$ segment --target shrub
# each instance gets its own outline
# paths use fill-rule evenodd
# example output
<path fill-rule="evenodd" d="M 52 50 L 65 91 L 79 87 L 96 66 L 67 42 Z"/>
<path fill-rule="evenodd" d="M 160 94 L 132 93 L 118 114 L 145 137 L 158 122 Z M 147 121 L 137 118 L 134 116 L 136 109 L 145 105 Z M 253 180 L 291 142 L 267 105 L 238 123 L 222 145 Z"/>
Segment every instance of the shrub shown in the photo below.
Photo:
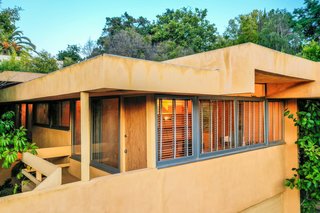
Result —
<path fill-rule="evenodd" d="M 293 118 L 295 116 L 288 111 L 284 114 L 289 118 L 293 120 L 295 124 L 299 129 L 299 137 L 296 143 L 299 148 L 299 168 L 295 168 L 291 169 L 296 172 L 291 179 L 286 179 L 285 184 L 287 187 L 294 188 L 301 190 L 302 197 L 301 208 L 302 212 L 315 212 L 317 203 L 320 201 L 320 102 L 316 100 L 307 100 L 301 104 L 299 112 L 297 112 L 297 118 Z"/>

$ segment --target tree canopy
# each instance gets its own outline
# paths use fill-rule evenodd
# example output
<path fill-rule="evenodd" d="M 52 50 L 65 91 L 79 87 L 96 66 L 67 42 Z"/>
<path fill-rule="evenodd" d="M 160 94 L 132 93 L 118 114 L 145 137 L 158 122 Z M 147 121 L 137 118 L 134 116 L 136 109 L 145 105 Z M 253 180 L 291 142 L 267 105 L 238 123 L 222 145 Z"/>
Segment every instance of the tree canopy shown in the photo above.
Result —
<path fill-rule="evenodd" d="M 163 60 L 194 53 L 206 51 L 214 49 L 217 37 L 217 31 L 214 24 L 210 23 L 206 18 L 207 14 L 207 10 L 195 9 L 191 9 L 185 7 L 177 10 L 168 9 L 162 14 L 157 16 L 155 21 L 151 21 L 146 18 L 142 17 L 135 18 L 127 13 L 125 13 L 119 17 L 107 17 L 105 26 L 101 36 L 97 42 L 97 46 L 93 52 L 94 54 L 101 53 L 107 53 L 139 58 L 154 60 Z"/>

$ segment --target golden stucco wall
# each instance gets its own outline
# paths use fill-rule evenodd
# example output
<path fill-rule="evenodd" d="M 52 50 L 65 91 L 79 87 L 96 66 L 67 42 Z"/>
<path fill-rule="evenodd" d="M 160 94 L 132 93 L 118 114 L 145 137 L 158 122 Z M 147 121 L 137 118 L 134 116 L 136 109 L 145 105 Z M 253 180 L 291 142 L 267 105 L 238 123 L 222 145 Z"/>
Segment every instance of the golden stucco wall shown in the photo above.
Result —
<path fill-rule="evenodd" d="M 283 193 L 280 194 L 275 196 L 249 208 L 241 212 L 242 213 L 282 213 L 284 212 L 283 203 Z"/>
<path fill-rule="evenodd" d="M 286 145 L 281 145 L 243 153 L 163 169 L 145 169 L 97 178 L 90 181 L 68 184 L 57 188 L 11 196 L 0 199 L 0 212 L 19 212 L 29 208 L 34 212 L 63 212 L 67 209 L 70 212 L 184 212 L 238 212 L 284 192 L 283 181 L 285 177 L 284 165 Z"/>
<path fill-rule="evenodd" d="M 71 146 L 71 131 L 69 130 L 61 130 L 48 128 L 37 126 L 33 126 L 32 129 L 32 141 L 36 143 L 39 148 L 45 148 L 63 146 Z"/>

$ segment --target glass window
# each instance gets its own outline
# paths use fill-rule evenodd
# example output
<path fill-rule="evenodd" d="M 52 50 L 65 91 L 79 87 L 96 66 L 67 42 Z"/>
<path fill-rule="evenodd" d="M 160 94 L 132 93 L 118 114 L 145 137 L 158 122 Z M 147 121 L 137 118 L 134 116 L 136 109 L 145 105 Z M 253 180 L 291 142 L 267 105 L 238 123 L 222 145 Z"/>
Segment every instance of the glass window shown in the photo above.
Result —
<path fill-rule="evenodd" d="M 35 105 L 35 123 L 38 124 L 49 125 L 49 104 L 47 103 L 39 103 Z"/>
<path fill-rule="evenodd" d="M 265 142 L 264 136 L 265 128 L 264 122 L 265 101 L 239 101 L 238 104 L 238 147 L 247 146 L 257 144 L 264 144 Z"/>
<path fill-rule="evenodd" d="M 96 162 L 115 168 L 119 169 L 119 106 L 119 98 L 112 98 L 110 99 L 106 99 L 93 101 L 92 107 L 93 113 L 93 130 L 92 153 L 92 161 Z"/>
<path fill-rule="evenodd" d="M 73 153 L 71 154 L 76 155 L 80 155 L 81 153 L 81 114 L 80 102 L 78 99 L 74 104 L 74 118 L 73 141 L 73 149 L 72 147 Z"/>
<path fill-rule="evenodd" d="M 64 101 L 60 102 L 54 102 L 49 104 L 50 114 L 49 116 L 51 120 L 51 126 L 56 127 L 69 127 L 70 125 L 70 102 L 68 101 Z"/>
<path fill-rule="evenodd" d="M 193 151 L 192 138 L 192 100 L 166 99 L 157 99 L 157 119 L 158 127 L 157 131 L 158 137 L 158 161 L 169 160 L 185 157 L 192 156 Z"/>
<path fill-rule="evenodd" d="M 35 104 L 35 123 L 37 124 L 44 125 L 50 127 L 64 127 L 69 128 L 70 124 L 70 102 L 68 101 L 59 101 L 57 102 L 43 103 L 39 103 Z"/>
<path fill-rule="evenodd" d="M 200 100 L 200 126 L 201 148 L 201 153 L 205 153 L 222 150 L 230 149 L 235 147 L 235 143 L 234 118 L 234 102 L 229 100 Z"/>
<path fill-rule="evenodd" d="M 271 101 L 269 102 L 268 103 L 268 139 L 269 143 L 283 141 L 283 128 L 284 108 L 284 103 L 279 101 Z"/>

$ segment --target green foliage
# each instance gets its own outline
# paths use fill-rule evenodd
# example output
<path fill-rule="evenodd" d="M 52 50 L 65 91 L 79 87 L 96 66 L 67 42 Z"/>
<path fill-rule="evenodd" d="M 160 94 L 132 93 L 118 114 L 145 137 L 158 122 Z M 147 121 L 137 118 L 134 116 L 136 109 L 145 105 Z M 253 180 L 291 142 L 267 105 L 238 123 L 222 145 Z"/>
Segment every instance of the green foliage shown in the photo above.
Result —
<path fill-rule="evenodd" d="M 103 30 L 102 37 L 100 38 L 104 38 L 107 36 L 112 36 L 118 33 L 123 30 L 133 29 L 135 31 L 140 34 L 144 36 L 150 34 L 151 26 L 152 26 L 150 21 L 145 18 L 141 16 L 139 18 L 135 18 L 130 15 L 126 12 L 124 14 L 119 17 L 106 17 L 106 21 L 105 26 Z"/>
<path fill-rule="evenodd" d="M 127 30 L 121 30 L 113 35 L 104 38 L 103 43 L 104 51 L 111 54 L 119 55 L 137 58 L 148 59 L 150 58 L 151 50 L 151 42 L 144 37 L 133 29 L 129 29 Z"/>
<path fill-rule="evenodd" d="M 6 8 L 2 9 L 1 6 L 1 1 L 0 3 L 0 30 L 4 30 L 5 32 L 12 33 L 16 28 L 16 22 L 20 20 L 20 14 L 21 8 L 20 7 L 10 8 Z"/>
<path fill-rule="evenodd" d="M 61 50 L 57 55 L 57 59 L 63 61 L 64 63 L 64 67 L 80 62 L 82 59 L 80 55 L 81 48 L 77 45 L 68 45 L 66 50 Z"/>
<path fill-rule="evenodd" d="M 296 28 L 300 31 L 302 31 L 308 40 L 316 40 L 314 41 L 320 42 L 320 4 L 319 0 L 305 0 L 304 3 L 305 7 L 301 8 L 295 9 L 293 13 L 294 14 L 297 21 Z"/>
<path fill-rule="evenodd" d="M 6 31 L 0 29 L 0 53 L 4 55 L 11 55 L 15 54 L 19 55 L 23 53 L 27 53 L 30 51 L 35 51 L 36 47 L 31 41 L 28 37 L 23 36 L 23 32 L 16 29 L 12 32 L 4 32 Z"/>
<path fill-rule="evenodd" d="M 104 53 L 116 54 L 131 57 L 155 60 L 164 60 L 195 53 L 214 49 L 216 42 L 217 35 L 215 25 L 210 23 L 206 18 L 207 14 L 207 10 L 183 8 L 175 10 L 167 9 L 165 13 L 157 16 L 157 20 L 152 23 L 144 17 L 135 18 L 126 13 L 120 17 L 106 18 L 106 23 L 102 35 L 97 42 L 98 47 L 91 51 L 93 55 Z"/>
<path fill-rule="evenodd" d="M 39 53 L 36 56 L 32 57 L 28 54 L 22 54 L 19 58 L 14 55 L 8 60 L 4 60 L 0 62 L 0 71 L 20 71 L 31 72 L 44 73 L 48 73 L 53 71 L 58 70 L 58 67 L 56 59 L 49 54 L 48 52 L 43 51 Z"/>
<path fill-rule="evenodd" d="M 254 10 L 249 14 L 241 15 L 229 21 L 229 25 L 224 33 L 224 37 L 227 42 L 225 42 L 226 46 L 248 42 L 256 43 L 270 48 L 288 53 L 295 54 L 299 52 L 301 47 L 302 39 L 301 33 L 296 32 L 294 29 L 295 23 L 291 14 L 285 10 L 278 10 L 271 10 L 268 12 L 264 11 Z"/>
<path fill-rule="evenodd" d="M 33 154 L 37 154 L 36 153 L 37 146 L 33 143 L 28 142 L 27 139 L 26 129 L 23 127 L 15 128 L 14 121 L 14 112 L 10 111 L 1 116 L 0 123 L 0 160 L 3 160 L 2 168 L 10 168 L 13 163 L 17 161 L 18 157 L 18 153 L 29 152 Z"/>
<path fill-rule="evenodd" d="M 259 36 L 259 41 L 258 43 L 262 45 L 273 49 L 292 54 L 298 53 L 301 49 L 301 45 L 303 37 L 300 33 L 294 30 L 295 23 L 291 14 L 285 10 L 281 10 L 277 9 L 278 10 L 273 10 L 269 11 L 264 19 Z"/>
<path fill-rule="evenodd" d="M 16 23 L 20 18 L 19 12 L 21 11 L 21 8 L 17 7 L 13 8 L 9 8 L 1 9 L 0 7 L 0 54 L 9 55 L 15 54 L 19 55 L 24 52 L 35 51 L 36 47 L 35 46 L 28 37 L 23 36 L 23 32 L 17 29 Z"/>
<path fill-rule="evenodd" d="M 308 100 L 301 104 L 300 111 L 296 113 L 298 117 L 296 118 L 288 111 L 284 114 L 294 121 L 296 126 L 298 126 L 299 130 L 299 138 L 296 142 L 300 150 L 299 154 L 300 160 L 299 168 L 294 168 L 292 169 L 295 173 L 292 178 L 286 180 L 284 184 L 292 189 L 295 188 L 300 189 L 303 195 L 301 206 L 303 212 L 315 212 L 316 205 L 320 200 L 320 102 L 317 100 Z"/>
<path fill-rule="evenodd" d="M 315 41 L 312 41 L 310 42 L 304 46 L 301 53 L 302 57 L 306 58 L 307 59 L 319 62 L 320 60 L 320 45 L 319 43 Z"/>
<path fill-rule="evenodd" d="M 194 10 L 185 7 L 181 9 L 173 10 L 167 9 L 165 13 L 157 16 L 157 19 L 151 30 L 152 34 L 152 39 L 153 43 L 157 43 L 166 41 L 170 41 L 183 48 L 191 48 L 195 52 L 201 52 L 211 50 L 214 48 L 215 43 L 217 36 L 215 25 L 210 23 L 206 18 L 207 14 L 207 9 L 202 10 L 197 8 Z"/>
<path fill-rule="evenodd" d="M 42 51 L 39 53 L 34 57 L 32 57 L 29 61 L 29 65 L 27 62 L 27 71 L 31 72 L 46 73 L 47 73 L 58 70 L 57 60 L 50 54 L 49 53 L 45 51 Z"/>

